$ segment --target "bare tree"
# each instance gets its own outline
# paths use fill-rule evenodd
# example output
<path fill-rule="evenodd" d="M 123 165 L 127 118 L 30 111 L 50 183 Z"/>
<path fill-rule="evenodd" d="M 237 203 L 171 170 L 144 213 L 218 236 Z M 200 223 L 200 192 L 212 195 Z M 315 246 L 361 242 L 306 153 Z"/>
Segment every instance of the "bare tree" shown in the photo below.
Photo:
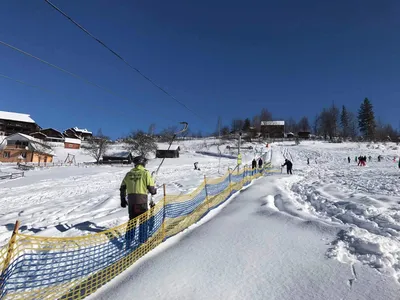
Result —
<path fill-rule="evenodd" d="M 231 129 L 233 131 L 238 131 L 242 130 L 244 123 L 245 122 L 241 119 L 234 119 L 232 120 Z"/>
<path fill-rule="evenodd" d="M 220 139 L 221 133 L 222 123 L 222 119 L 220 115 L 218 118 L 217 125 L 215 133 L 215 136 L 218 136 Z"/>
<path fill-rule="evenodd" d="M 148 134 L 152 136 L 153 136 L 155 132 L 156 124 L 152 123 L 149 127 Z"/>
<path fill-rule="evenodd" d="M 254 127 L 256 132 L 259 133 L 261 130 L 261 119 L 259 115 L 257 115 L 253 117 L 252 122 L 252 127 Z"/>
<path fill-rule="evenodd" d="M 167 128 L 166 128 L 159 134 L 160 138 L 160 142 L 169 142 L 173 137 L 177 131 L 177 126 L 171 126 Z"/>
<path fill-rule="evenodd" d="M 265 109 L 262 109 L 260 116 L 260 120 L 263 121 L 271 121 L 272 119 L 272 115 L 268 110 L 264 108 Z"/>
<path fill-rule="evenodd" d="M 98 133 L 94 136 L 90 138 L 86 139 L 86 143 L 82 144 L 82 148 L 93 158 L 95 159 L 97 164 L 99 163 L 102 157 L 110 147 L 110 138 L 107 136 L 103 135 L 103 134 L 100 128 L 98 132 Z"/>
<path fill-rule="evenodd" d="M 302 131 L 306 132 L 310 130 L 310 127 L 308 119 L 305 115 L 299 122 L 298 124 L 298 128 L 301 132 Z"/>
<path fill-rule="evenodd" d="M 285 123 L 286 131 L 289 132 L 294 133 L 298 132 L 298 126 L 296 122 L 293 118 L 289 118 Z"/>
<path fill-rule="evenodd" d="M 145 132 L 138 130 L 140 131 L 133 132 L 123 140 L 126 144 L 125 148 L 131 152 L 146 157 L 148 157 L 149 153 L 155 152 L 157 150 L 157 146 L 156 141 L 154 137 L 144 133 Z"/>

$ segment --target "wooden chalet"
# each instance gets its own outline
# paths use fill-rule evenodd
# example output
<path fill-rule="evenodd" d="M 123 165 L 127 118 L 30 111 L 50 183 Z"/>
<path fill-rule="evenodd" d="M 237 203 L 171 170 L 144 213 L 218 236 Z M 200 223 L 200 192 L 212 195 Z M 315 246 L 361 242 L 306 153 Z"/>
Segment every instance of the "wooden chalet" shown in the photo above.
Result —
<path fill-rule="evenodd" d="M 123 152 L 119 152 L 107 154 L 103 156 L 102 164 L 116 164 L 118 163 L 121 164 L 132 164 L 133 160 L 133 156 L 131 152 L 127 151 L 121 151 Z"/>
<path fill-rule="evenodd" d="M 176 145 L 171 145 L 170 149 L 168 151 L 168 145 L 164 145 L 166 146 L 159 146 L 157 150 L 156 151 L 156 158 L 179 158 L 180 146 Z"/>
<path fill-rule="evenodd" d="M 5 141 L 6 145 L 2 151 L 0 151 L 0 161 L 9 163 L 18 162 L 26 162 L 39 163 L 43 162 L 45 163 L 49 163 L 53 161 L 53 156 L 51 148 L 42 141 L 31 136 L 19 133 L 8 136 Z"/>
<path fill-rule="evenodd" d="M 285 122 L 283 121 L 261 121 L 261 132 L 263 137 L 266 138 L 284 138 L 285 134 L 284 135 L 285 129 Z"/>
<path fill-rule="evenodd" d="M 17 133 L 29 134 L 40 130 L 40 128 L 32 118 L 28 114 L 16 113 L 12 112 L 0 111 L 0 135 L 8 136 Z"/>

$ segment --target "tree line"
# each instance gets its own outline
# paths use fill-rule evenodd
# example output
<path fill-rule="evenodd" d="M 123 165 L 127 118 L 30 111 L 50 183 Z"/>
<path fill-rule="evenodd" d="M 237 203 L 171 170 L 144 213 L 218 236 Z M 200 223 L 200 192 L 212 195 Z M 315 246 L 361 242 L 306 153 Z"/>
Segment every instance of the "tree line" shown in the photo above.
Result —
<path fill-rule="evenodd" d="M 285 119 L 285 129 L 286 133 L 309 132 L 326 140 L 332 140 L 336 139 L 345 140 L 382 141 L 394 141 L 398 142 L 399 132 L 393 128 L 391 124 L 385 124 L 380 119 L 376 119 L 372 103 L 367 97 L 361 104 L 357 113 L 349 111 L 345 105 L 339 107 L 333 104 L 330 107 L 324 108 L 315 116 L 311 124 L 307 116 L 302 117 L 298 122 L 291 118 Z M 157 151 L 157 142 L 169 142 L 175 133 L 179 128 L 174 126 L 163 129 L 157 133 L 155 132 L 156 124 L 151 124 L 147 132 L 140 130 L 133 131 L 125 137 L 118 139 L 118 142 L 124 142 L 126 150 L 138 155 L 146 156 Z M 265 108 L 259 113 L 250 118 L 243 119 L 237 118 L 232 119 L 230 126 L 224 125 L 221 117 L 218 118 L 217 127 L 213 135 L 222 138 L 238 132 L 248 133 L 247 137 L 252 138 L 263 137 L 265 127 L 261 126 L 261 121 L 270 121 L 274 120 L 271 112 Z M 98 163 L 107 151 L 112 143 L 109 137 L 104 135 L 101 130 L 84 144 L 82 146 Z M 181 136 L 186 137 L 200 138 L 204 137 L 201 131 L 194 133 L 189 129 Z"/>
<path fill-rule="evenodd" d="M 285 120 L 285 132 L 294 134 L 295 135 L 299 132 L 309 132 L 314 135 L 329 140 L 337 139 L 346 140 L 350 139 L 355 140 L 397 141 L 400 134 L 391 124 L 386 124 L 381 121 L 376 119 L 372 103 L 367 97 L 361 104 L 357 113 L 349 111 L 345 105 L 339 107 L 333 104 L 329 107 L 323 108 L 314 118 L 310 123 L 308 116 L 303 116 L 298 122 L 292 117 Z M 218 120 L 217 128 L 214 134 L 216 136 L 225 136 L 240 131 L 246 133 L 251 133 L 254 137 L 259 136 L 263 137 L 263 129 L 261 126 L 261 121 L 270 121 L 274 120 L 272 114 L 266 109 L 262 109 L 261 113 L 249 118 L 242 119 L 236 118 L 232 119 L 230 126 L 222 125 L 221 117 Z M 276 120 L 284 120 L 277 117 Z"/>

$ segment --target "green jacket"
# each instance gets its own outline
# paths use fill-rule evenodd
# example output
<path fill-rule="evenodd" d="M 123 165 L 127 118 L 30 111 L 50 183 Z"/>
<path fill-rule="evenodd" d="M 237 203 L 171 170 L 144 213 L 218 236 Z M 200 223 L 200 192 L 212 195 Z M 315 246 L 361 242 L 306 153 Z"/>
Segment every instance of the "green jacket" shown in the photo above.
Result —
<path fill-rule="evenodd" d="M 147 194 L 149 193 L 153 195 L 157 194 L 154 181 L 149 171 L 143 167 L 143 166 L 139 165 L 129 171 L 125 176 L 122 182 L 120 187 L 121 197 L 125 197 L 127 192 L 128 196 L 128 200 L 132 199 L 132 201 L 138 204 L 143 203 L 147 203 Z"/>

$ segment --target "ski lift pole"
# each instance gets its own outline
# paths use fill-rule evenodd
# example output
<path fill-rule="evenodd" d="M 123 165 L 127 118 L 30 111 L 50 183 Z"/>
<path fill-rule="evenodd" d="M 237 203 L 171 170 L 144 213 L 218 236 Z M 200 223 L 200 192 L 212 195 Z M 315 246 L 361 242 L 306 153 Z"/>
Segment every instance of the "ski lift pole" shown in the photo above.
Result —
<path fill-rule="evenodd" d="M 184 126 L 183 129 L 175 133 L 174 134 L 169 144 L 167 151 L 171 149 L 170 148 L 177 135 L 181 134 L 186 131 L 187 131 L 188 127 L 188 123 L 186 122 L 180 122 L 180 124 L 182 124 Z M 155 175 L 156 177 L 165 159 L 165 157 L 164 157 L 155 172 L 154 170 L 151 175 L 154 177 Z M 154 179 L 155 181 L 155 178 Z"/>

